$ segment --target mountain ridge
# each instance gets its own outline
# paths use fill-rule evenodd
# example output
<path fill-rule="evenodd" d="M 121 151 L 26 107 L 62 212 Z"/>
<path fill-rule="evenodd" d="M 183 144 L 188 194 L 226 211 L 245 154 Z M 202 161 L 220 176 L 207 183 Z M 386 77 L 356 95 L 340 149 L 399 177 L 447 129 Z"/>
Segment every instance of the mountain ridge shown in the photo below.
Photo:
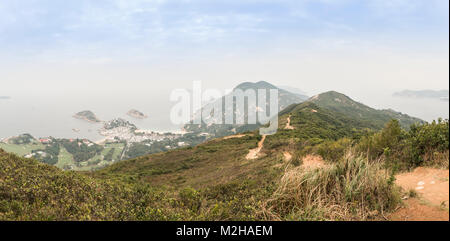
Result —
<path fill-rule="evenodd" d="M 239 119 L 245 120 L 251 115 L 255 116 L 260 110 L 260 106 L 257 106 L 257 100 L 250 99 L 247 103 L 248 112 L 235 110 L 233 106 L 225 106 L 226 109 L 222 109 L 222 113 L 219 117 L 201 116 L 203 111 L 212 109 L 214 106 L 221 108 L 223 104 L 223 100 L 228 97 L 245 98 L 245 93 L 236 90 L 241 90 L 244 92 L 250 89 L 257 91 L 258 90 L 269 90 L 274 89 L 278 90 L 278 110 L 281 110 L 294 103 L 300 103 L 306 100 L 306 97 L 283 90 L 268 82 L 264 81 L 260 81 L 258 82 L 244 82 L 236 86 L 231 93 L 203 106 L 200 111 L 197 111 L 194 115 L 190 123 L 186 124 L 184 127 L 185 130 L 192 133 L 200 133 L 207 134 L 211 137 L 220 137 L 237 133 L 254 130 L 259 127 L 260 123 L 251 123 L 219 124 L 214 124 L 215 123 L 222 123 L 223 117 L 226 114 L 233 113 L 235 121 Z M 212 124 L 206 124 L 206 121 L 210 121 L 214 123 Z M 237 100 L 233 99 L 233 103 L 236 104 Z M 191 124 L 195 122 L 200 124 Z M 269 113 L 273 116 L 275 114 Z M 255 97 L 258 98 L 257 94 Z"/>
<path fill-rule="evenodd" d="M 316 104 L 319 106 L 338 112 L 343 113 L 353 118 L 363 120 L 361 121 L 373 122 L 373 124 L 376 129 L 380 129 L 391 119 L 395 119 L 399 120 L 402 127 L 407 129 L 411 125 L 415 123 L 424 123 L 424 121 L 418 118 L 409 116 L 409 115 L 398 112 L 391 109 L 386 109 L 378 110 L 356 101 L 352 99 L 348 96 L 344 94 L 334 91 L 329 91 L 316 95 L 307 100 L 308 101 Z"/>

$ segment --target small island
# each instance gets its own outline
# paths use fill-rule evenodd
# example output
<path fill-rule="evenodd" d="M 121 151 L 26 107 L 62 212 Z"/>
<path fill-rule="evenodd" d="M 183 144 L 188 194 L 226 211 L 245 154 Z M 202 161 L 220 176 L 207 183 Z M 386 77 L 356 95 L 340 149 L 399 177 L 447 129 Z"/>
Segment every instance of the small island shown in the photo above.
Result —
<path fill-rule="evenodd" d="M 139 119 L 146 119 L 148 116 L 137 110 L 133 109 L 129 111 L 128 110 L 127 115 L 128 115 L 134 118 Z"/>
<path fill-rule="evenodd" d="M 9 96 L 0 96 L 0 100 L 7 100 L 12 98 Z"/>
<path fill-rule="evenodd" d="M 92 123 L 96 123 L 101 122 L 92 111 L 86 110 L 87 111 L 83 111 L 79 112 L 73 116 L 75 118 L 87 121 Z"/>

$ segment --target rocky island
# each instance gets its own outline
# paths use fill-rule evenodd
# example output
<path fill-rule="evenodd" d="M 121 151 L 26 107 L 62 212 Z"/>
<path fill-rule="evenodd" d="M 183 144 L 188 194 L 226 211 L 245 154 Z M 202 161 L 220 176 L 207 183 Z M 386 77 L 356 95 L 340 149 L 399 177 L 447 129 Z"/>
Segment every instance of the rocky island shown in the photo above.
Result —
<path fill-rule="evenodd" d="M 92 123 L 96 123 L 101 122 L 92 111 L 86 110 L 87 111 L 83 111 L 79 112 L 73 116 L 75 118 L 87 121 Z"/>
<path fill-rule="evenodd" d="M 129 111 L 128 110 L 127 115 L 128 115 L 134 118 L 139 119 L 146 119 L 148 116 L 137 110 L 133 109 Z"/>

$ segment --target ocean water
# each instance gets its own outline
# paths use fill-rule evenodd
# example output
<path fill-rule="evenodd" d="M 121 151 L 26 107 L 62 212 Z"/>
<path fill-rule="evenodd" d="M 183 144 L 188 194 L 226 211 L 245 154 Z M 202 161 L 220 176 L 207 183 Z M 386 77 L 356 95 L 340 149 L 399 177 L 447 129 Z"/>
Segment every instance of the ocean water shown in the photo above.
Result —
<path fill-rule="evenodd" d="M 134 124 L 141 129 L 166 132 L 167 131 L 177 131 L 181 130 L 181 126 L 172 124 L 170 120 L 170 109 L 175 103 L 169 101 L 169 96 L 170 92 L 161 92 L 157 93 L 128 94 L 123 96 L 119 94 L 110 94 L 72 95 L 56 94 L 42 95 L 38 94 L 32 95 L 15 95 L 6 100 L 0 100 L 0 139 L 25 133 L 29 133 L 35 137 L 45 137 L 50 136 L 58 138 L 87 138 L 94 141 L 102 139 L 97 130 L 102 127 L 101 123 L 91 123 L 81 120 L 73 118 L 74 113 L 84 110 L 90 110 L 94 112 L 100 120 L 105 121 L 111 120 L 115 118 L 122 118 L 127 120 Z M 125 114 L 131 109 L 136 109 L 149 116 L 142 120 L 133 118 Z M 79 132 L 72 130 L 77 128 Z"/>
<path fill-rule="evenodd" d="M 170 120 L 170 108 L 177 103 L 169 101 L 170 91 L 142 91 L 134 93 L 115 93 L 75 94 L 56 93 L 52 94 L 22 94 L 12 95 L 10 99 L 0 99 L 0 139 L 25 133 L 29 133 L 36 137 L 43 137 L 52 136 L 58 138 L 87 138 L 94 141 L 102 139 L 97 130 L 101 128 L 101 124 L 94 124 L 73 118 L 74 113 L 84 110 L 92 110 L 98 118 L 105 121 L 120 117 L 133 123 L 140 129 L 159 131 L 179 131 L 182 126 L 173 124 Z M 389 108 L 429 121 L 440 117 L 449 118 L 449 102 L 436 99 L 420 99 L 396 97 L 392 96 L 392 92 L 380 92 L 364 92 L 346 93 L 352 98 L 374 108 L 381 109 Z M 142 120 L 127 116 L 126 112 L 131 109 L 137 109 L 150 117 Z M 72 131 L 79 128 L 80 132 Z"/>
<path fill-rule="evenodd" d="M 417 98 L 397 97 L 392 95 L 393 91 L 376 91 L 370 92 L 365 92 L 354 93 L 350 97 L 373 108 L 380 109 L 392 109 L 429 122 L 438 118 L 449 119 L 449 102 L 444 100 L 429 98 Z"/>

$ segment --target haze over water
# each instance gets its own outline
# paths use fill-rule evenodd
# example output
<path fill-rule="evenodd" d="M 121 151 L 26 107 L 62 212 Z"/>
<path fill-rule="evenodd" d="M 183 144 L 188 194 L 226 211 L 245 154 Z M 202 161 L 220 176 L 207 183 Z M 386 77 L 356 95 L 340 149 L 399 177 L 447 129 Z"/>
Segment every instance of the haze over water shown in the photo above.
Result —
<path fill-rule="evenodd" d="M 10 99 L 0 100 L 0 126 L 7 127 L 0 130 L 0 139 L 25 133 L 29 133 L 36 137 L 45 137 L 50 136 L 58 138 L 87 138 L 95 141 L 103 138 L 96 131 L 102 127 L 102 123 L 94 124 L 73 118 L 74 113 L 84 110 L 92 110 L 100 120 L 107 121 L 116 118 L 126 119 L 141 129 L 165 132 L 178 131 L 182 128 L 170 122 L 170 109 L 176 102 L 169 101 L 170 90 L 163 91 L 122 95 L 116 93 L 78 96 L 74 94 L 70 95 L 58 94 L 41 96 L 37 95 L 15 95 Z M 412 116 L 417 117 L 429 122 L 440 117 L 449 119 L 449 102 L 435 99 L 423 99 L 393 97 L 391 92 L 358 92 L 352 93 L 342 92 L 357 101 L 377 109 L 386 109 L 390 108 Z M 126 115 L 130 109 L 136 109 L 149 116 L 146 120 L 139 120 Z M 311 96 L 319 93 L 307 93 Z M 80 129 L 78 133 L 72 129 Z"/>
<path fill-rule="evenodd" d="M 135 123 L 139 128 L 163 131 L 179 130 L 179 126 L 172 125 L 169 116 L 170 108 L 174 103 L 169 102 L 170 89 L 179 88 L 190 88 L 192 81 L 201 80 L 207 88 L 231 88 L 245 81 L 257 82 L 263 80 L 276 85 L 287 85 L 306 91 L 310 96 L 331 90 L 343 93 L 355 100 L 378 109 L 390 108 L 429 121 L 438 117 L 448 117 L 448 102 L 429 99 L 403 99 L 391 97 L 392 93 L 400 90 L 449 89 L 449 0 L 386 1 L 374 0 L 320 0 L 246 1 L 238 0 L 196 1 L 158 0 L 151 1 L 135 0 L 92 1 L 88 0 L 49 1 L 43 0 L 24 1 L 2 0 L 0 6 L 0 96 L 11 96 L 11 99 L 0 99 L 0 138 L 28 132 L 35 136 L 102 138 L 95 132 L 100 126 L 73 119 L 73 114 L 85 110 L 92 110 L 102 121 L 122 117 Z M 137 109 L 150 117 L 145 120 L 136 120 L 124 114 L 131 109 Z M 73 128 L 80 129 L 80 133 L 73 132 Z"/>
<path fill-rule="evenodd" d="M 122 118 L 127 120 L 134 124 L 139 128 L 157 131 L 179 131 L 181 127 L 171 124 L 169 115 L 171 104 L 169 100 L 169 94 L 160 92 L 159 94 L 128 95 L 126 98 L 119 95 L 114 95 L 76 96 L 72 95 L 64 96 L 23 96 L 17 95 L 8 100 L 0 100 L 0 111 L 2 115 L 0 119 L 0 125 L 8 128 L 3 128 L 0 132 L 0 138 L 3 138 L 25 133 L 29 133 L 36 137 L 45 137 L 50 136 L 58 138 L 87 138 L 93 140 L 99 140 L 103 138 L 96 131 L 103 126 L 101 123 L 94 124 L 81 120 L 73 118 L 74 113 L 85 110 L 90 110 L 94 112 L 100 120 L 107 121 L 117 118 Z M 125 114 L 131 109 L 136 109 L 144 113 L 150 117 L 142 120 L 133 118 Z M 80 129 L 78 133 L 72 129 Z"/>

